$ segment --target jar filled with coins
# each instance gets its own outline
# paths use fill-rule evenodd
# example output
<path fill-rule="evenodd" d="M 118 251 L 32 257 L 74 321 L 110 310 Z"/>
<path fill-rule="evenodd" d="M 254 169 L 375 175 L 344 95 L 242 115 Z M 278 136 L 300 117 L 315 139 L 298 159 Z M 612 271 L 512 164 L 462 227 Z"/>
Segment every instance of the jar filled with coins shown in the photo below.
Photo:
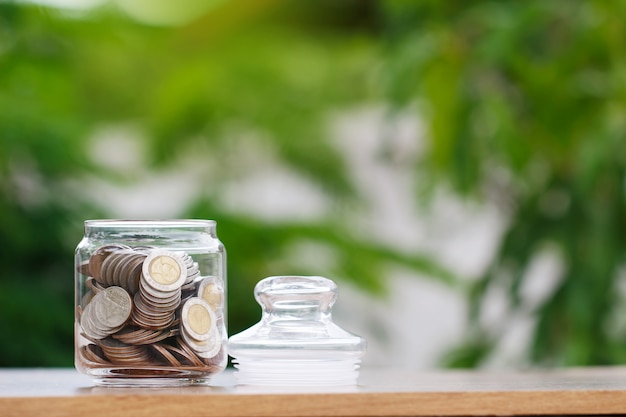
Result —
<path fill-rule="evenodd" d="M 95 383 L 101 385 L 153 385 L 157 386 L 198 384 L 209 381 L 211 377 L 225 368 L 227 361 L 226 343 L 227 337 L 225 317 L 226 283 L 225 248 L 216 236 L 216 222 L 208 220 L 169 220 L 165 221 L 105 220 L 87 220 L 85 224 L 85 234 L 75 252 L 75 287 L 76 301 L 75 324 L 75 365 L 78 371 L 92 377 Z"/>

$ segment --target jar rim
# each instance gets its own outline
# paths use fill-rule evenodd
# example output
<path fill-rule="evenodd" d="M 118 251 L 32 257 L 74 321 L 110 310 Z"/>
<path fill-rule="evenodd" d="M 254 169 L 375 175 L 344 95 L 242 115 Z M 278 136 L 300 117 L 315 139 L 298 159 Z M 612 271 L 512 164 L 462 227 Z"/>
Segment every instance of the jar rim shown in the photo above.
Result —
<path fill-rule="evenodd" d="M 131 219 L 91 219 L 84 222 L 85 227 L 95 228 L 102 227 L 136 228 L 139 227 L 145 228 L 146 227 L 170 227 L 174 228 L 185 227 L 213 227 L 216 225 L 216 221 L 212 220 L 194 219 L 139 219 L 135 220 Z"/>

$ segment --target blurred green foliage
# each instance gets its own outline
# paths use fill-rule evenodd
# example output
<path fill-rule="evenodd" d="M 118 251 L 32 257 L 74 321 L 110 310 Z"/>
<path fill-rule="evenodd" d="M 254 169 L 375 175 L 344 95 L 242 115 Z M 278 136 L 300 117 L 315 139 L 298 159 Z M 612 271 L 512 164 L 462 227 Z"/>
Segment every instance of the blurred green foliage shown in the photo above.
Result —
<path fill-rule="evenodd" d="M 556 290 L 532 314 L 537 317 L 531 361 L 541 364 L 556 365 L 620 363 L 626 359 L 625 331 L 610 325 L 621 304 L 617 289 L 626 251 L 626 150 L 624 144 L 624 22 L 625 2 L 513 1 L 442 2 L 436 1 L 356 1 L 286 2 L 268 0 L 251 2 L 223 1 L 182 26 L 153 26 L 130 19 L 107 3 L 93 11 L 65 13 L 24 3 L 0 2 L 0 273 L 0 366 L 55 366 L 72 364 L 72 253 L 82 234 L 82 219 L 110 216 L 74 184 L 94 175 L 122 185 L 133 181 L 133 173 L 119 173 L 95 161 L 90 151 L 89 137 L 102 126 L 131 123 L 140 129 L 151 168 L 176 167 L 184 156 L 196 152 L 215 165 L 196 194 L 197 198 L 180 216 L 217 219 L 218 233 L 229 251 L 229 333 L 235 333 L 258 320 L 258 307 L 250 300 L 255 281 L 276 273 L 318 274 L 353 282 L 374 293 L 384 293 L 387 267 L 396 264 L 456 286 L 459 280 L 427 254 L 408 254 L 373 241 L 366 231 L 354 231 L 349 222 L 350 212 L 365 205 L 346 170 L 346 162 L 329 137 L 328 118 L 335 112 L 366 104 L 385 104 L 391 113 L 415 108 L 427 127 L 427 150 L 414 170 L 420 186 L 415 198 L 427 202 L 441 185 L 464 197 L 497 204 L 510 219 L 497 251 L 483 276 L 473 278 L 468 292 L 471 308 L 466 343 L 449 355 L 449 366 L 476 366 L 486 359 L 501 337 L 512 314 L 529 309 L 520 291 L 533 258 L 550 246 L 565 266 Z M 267 221 L 227 209 L 216 199 L 226 180 L 236 175 L 238 158 L 232 152 L 233 132 L 253 131 L 276 153 L 281 162 L 317 186 L 333 203 L 332 213 L 323 219 L 307 221 Z M 485 328 L 479 316 L 492 286 L 505 286 L 510 307 L 497 328 Z M 299 264 L 289 257 L 295 245 L 304 243 L 331 248 L 335 263 Z"/>
<path fill-rule="evenodd" d="M 536 318 L 530 362 L 545 365 L 577 365 L 623 363 L 626 357 L 622 319 L 624 298 L 619 289 L 623 278 L 626 249 L 626 140 L 625 54 L 626 27 L 622 18 L 626 12 L 625 1 L 572 3 L 567 1 L 533 2 L 482 1 L 473 3 L 424 1 L 420 2 L 395 1 L 388 3 L 389 94 L 400 108 L 418 97 L 429 128 L 429 151 L 418 171 L 427 184 L 446 184 L 461 195 L 495 202 L 510 219 L 497 251 L 484 275 L 477 278 L 470 291 L 471 321 L 466 344 L 450 354 L 450 365 L 475 367 L 488 357 L 517 313 L 531 313 Z M 536 255 L 548 250 L 563 263 L 562 277 L 553 293 L 535 310 L 522 294 L 526 274 Z M 492 287 L 504 288 L 510 306 L 497 325 L 486 329 L 479 318 Z"/>
<path fill-rule="evenodd" d="M 260 312 L 252 296 L 252 288 L 260 278 L 281 273 L 326 275 L 350 281 L 372 292 L 383 293 L 386 264 L 400 264 L 452 282 L 452 275 L 425 256 L 399 253 L 369 239 L 365 233 L 357 237 L 343 221 L 352 208 L 361 204 L 346 173 L 343 158 L 331 142 L 326 128 L 328 112 L 372 99 L 370 69 L 377 60 L 366 9 L 367 3 L 300 5 L 260 1 L 246 9 L 232 1 L 183 27 L 159 27 L 139 23 L 106 6 L 79 16 L 67 15 L 52 9 L 8 2 L 0 3 L 1 28 L 0 109 L 2 243 L 1 284 L 0 364 L 6 366 L 70 365 L 72 361 L 72 252 L 82 235 L 82 219 L 111 216 L 81 189 L 95 176 L 122 186 L 134 181 L 136 172 L 121 173 L 94 159 L 90 137 L 102 126 L 131 123 L 140 129 L 147 154 L 142 156 L 153 170 L 176 167 L 191 153 L 214 165 L 196 193 L 197 199 L 179 217 L 210 218 L 218 221 L 218 233 L 228 249 L 230 334 L 256 323 Z M 215 200 L 229 178 L 236 177 L 241 164 L 232 144 L 232 131 L 256 131 L 282 162 L 318 187 L 335 207 L 331 216 L 319 220 L 271 222 L 227 210 Z M 289 256 L 296 244 L 330 247 L 337 261 L 300 264 Z M 355 11 L 366 15 L 363 19 L 353 16 Z"/>

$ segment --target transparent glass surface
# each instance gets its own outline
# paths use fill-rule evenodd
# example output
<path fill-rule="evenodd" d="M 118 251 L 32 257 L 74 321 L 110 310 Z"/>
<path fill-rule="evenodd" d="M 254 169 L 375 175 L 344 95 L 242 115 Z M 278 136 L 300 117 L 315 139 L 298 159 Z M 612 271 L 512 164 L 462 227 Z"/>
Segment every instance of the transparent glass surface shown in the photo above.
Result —
<path fill-rule="evenodd" d="M 78 371 L 92 377 L 96 384 L 123 386 L 151 386 L 186 385 L 208 382 L 211 376 L 223 370 L 227 362 L 226 342 L 227 336 L 225 316 L 226 286 L 225 248 L 216 236 L 216 222 L 208 220 L 168 220 L 164 221 L 106 220 L 87 220 L 85 224 L 85 234 L 75 251 L 75 365 Z"/>
<path fill-rule="evenodd" d="M 356 383 L 360 361 L 367 345 L 364 339 L 341 328 L 332 321 L 331 309 L 337 298 L 337 286 L 332 280 L 322 277 L 294 276 L 267 277 L 255 286 L 255 298 L 262 308 L 262 316 L 260 322 L 229 339 L 229 351 L 237 370 L 235 374 L 239 384 L 258 385 L 351 385 Z"/>

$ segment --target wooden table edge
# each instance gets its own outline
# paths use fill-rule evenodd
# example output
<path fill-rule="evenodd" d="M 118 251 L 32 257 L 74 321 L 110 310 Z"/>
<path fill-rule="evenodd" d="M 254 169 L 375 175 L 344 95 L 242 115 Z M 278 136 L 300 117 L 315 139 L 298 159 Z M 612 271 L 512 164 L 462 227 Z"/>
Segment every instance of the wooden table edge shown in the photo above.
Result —
<path fill-rule="evenodd" d="M 190 417 L 195 416 L 249 417 L 282 416 L 286 417 L 305 416 L 331 417 L 348 416 L 419 416 L 548 415 L 626 414 L 626 392 L 621 390 L 555 390 L 551 391 L 517 391 L 511 392 L 491 391 L 469 392 L 397 392 L 261 394 L 234 394 L 164 395 L 139 394 L 129 395 L 99 395 L 56 397 L 10 397 L 0 398 L 0 413 L 4 416 L 40 416 L 51 417 L 72 415 L 90 417 L 98 416 L 135 417 L 178 416 Z"/>

